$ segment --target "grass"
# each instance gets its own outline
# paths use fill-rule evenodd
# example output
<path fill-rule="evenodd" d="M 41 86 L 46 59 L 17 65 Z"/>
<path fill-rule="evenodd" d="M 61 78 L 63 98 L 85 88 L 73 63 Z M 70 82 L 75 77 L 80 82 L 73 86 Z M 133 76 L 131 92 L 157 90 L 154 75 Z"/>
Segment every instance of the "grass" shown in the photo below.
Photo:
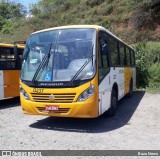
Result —
<path fill-rule="evenodd" d="M 146 92 L 154 94 L 160 94 L 160 89 L 158 88 L 152 88 L 148 87 L 144 90 L 146 90 Z"/>

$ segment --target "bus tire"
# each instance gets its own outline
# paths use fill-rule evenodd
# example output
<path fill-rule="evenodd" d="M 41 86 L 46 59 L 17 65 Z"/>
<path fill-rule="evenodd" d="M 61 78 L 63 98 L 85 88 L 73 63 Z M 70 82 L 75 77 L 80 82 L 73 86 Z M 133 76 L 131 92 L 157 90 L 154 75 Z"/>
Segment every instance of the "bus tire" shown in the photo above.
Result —
<path fill-rule="evenodd" d="M 115 89 L 113 89 L 111 95 L 111 102 L 110 107 L 107 112 L 107 116 L 111 117 L 114 116 L 117 108 L 117 95 Z"/>
<path fill-rule="evenodd" d="M 131 79 L 130 84 L 129 91 L 127 95 L 127 98 L 131 98 L 133 94 L 133 81 Z"/>

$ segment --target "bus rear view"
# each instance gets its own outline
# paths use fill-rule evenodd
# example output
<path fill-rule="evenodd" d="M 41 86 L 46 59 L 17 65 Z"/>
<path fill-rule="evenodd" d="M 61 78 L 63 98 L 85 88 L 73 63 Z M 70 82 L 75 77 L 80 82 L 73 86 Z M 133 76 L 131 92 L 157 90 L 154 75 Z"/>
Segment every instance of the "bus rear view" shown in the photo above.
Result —
<path fill-rule="evenodd" d="M 96 29 L 92 28 L 79 28 L 77 27 L 69 28 L 58 28 L 45 30 L 32 34 L 28 39 L 24 53 L 24 56 L 21 73 L 21 81 L 20 85 L 21 95 L 21 102 L 22 108 L 24 113 L 31 114 L 36 114 L 49 116 L 72 117 L 77 117 L 90 118 L 98 116 L 98 92 L 96 87 L 98 87 L 98 79 L 96 75 Z"/>

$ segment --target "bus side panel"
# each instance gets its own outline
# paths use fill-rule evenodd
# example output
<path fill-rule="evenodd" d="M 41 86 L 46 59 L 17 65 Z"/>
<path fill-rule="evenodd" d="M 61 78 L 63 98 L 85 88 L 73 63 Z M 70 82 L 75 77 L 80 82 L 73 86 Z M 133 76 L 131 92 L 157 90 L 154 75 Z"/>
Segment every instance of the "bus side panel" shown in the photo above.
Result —
<path fill-rule="evenodd" d="M 6 70 L 3 72 L 4 84 L 4 98 L 13 97 L 19 96 L 20 95 L 19 90 L 19 81 L 20 71 L 18 70 Z"/>
<path fill-rule="evenodd" d="M 0 99 L 3 99 L 4 97 L 4 84 L 3 75 L 3 71 L 0 71 Z"/>
<path fill-rule="evenodd" d="M 116 84 L 117 84 L 118 88 L 118 100 L 120 100 L 124 95 L 124 68 L 122 67 L 111 67 L 110 70 L 109 74 L 107 74 L 107 75 L 100 84 L 99 87 L 99 115 L 103 114 L 106 111 L 110 108 L 111 93 L 113 85 Z"/>
<path fill-rule="evenodd" d="M 117 97 L 118 95 L 118 100 L 120 100 L 124 95 L 124 68 L 122 67 L 112 67 L 111 70 L 112 74 L 111 75 L 111 85 L 112 83 L 111 87 L 112 85 L 111 90 L 113 86 L 115 84 L 117 84 L 118 88 Z"/>
<path fill-rule="evenodd" d="M 127 67 L 125 67 L 124 70 L 124 95 L 126 95 L 129 91 L 131 78 L 132 76 L 132 69 Z"/>

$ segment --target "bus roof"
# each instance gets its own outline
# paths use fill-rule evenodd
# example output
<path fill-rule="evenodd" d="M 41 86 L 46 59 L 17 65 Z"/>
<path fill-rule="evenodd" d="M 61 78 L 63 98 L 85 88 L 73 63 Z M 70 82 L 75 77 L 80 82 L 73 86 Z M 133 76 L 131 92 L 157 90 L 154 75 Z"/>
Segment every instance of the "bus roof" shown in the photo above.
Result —
<path fill-rule="evenodd" d="M 32 33 L 33 34 L 39 33 L 42 32 L 54 30 L 63 29 L 72 29 L 76 28 L 74 29 L 79 28 L 92 28 L 98 30 L 100 26 L 96 25 L 69 25 L 67 26 L 61 26 L 57 27 L 49 28 L 42 30 L 40 30 L 36 32 Z"/>
<path fill-rule="evenodd" d="M 5 43 L 0 43 L 0 47 L 8 47 L 13 48 L 15 46 L 13 44 Z"/>
<path fill-rule="evenodd" d="M 124 44 L 131 48 L 132 50 L 133 48 L 132 47 L 119 38 L 108 30 L 101 26 L 97 25 L 69 25 L 65 26 L 61 26 L 57 27 L 49 28 L 42 30 L 37 31 L 32 33 L 31 35 L 34 34 L 43 32 L 48 31 L 62 29 L 70 29 L 83 28 L 87 28 L 96 29 L 98 31 L 103 31 L 107 33 L 119 41 L 120 41 Z"/>
<path fill-rule="evenodd" d="M 14 44 L 4 43 L 0 43 L 0 47 L 3 47 L 14 48 Z M 21 44 L 17 44 L 17 47 L 23 49 L 24 49 L 25 45 Z"/>
<path fill-rule="evenodd" d="M 25 48 L 25 45 L 19 44 L 17 44 L 17 47 L 23 49 Z"/>

